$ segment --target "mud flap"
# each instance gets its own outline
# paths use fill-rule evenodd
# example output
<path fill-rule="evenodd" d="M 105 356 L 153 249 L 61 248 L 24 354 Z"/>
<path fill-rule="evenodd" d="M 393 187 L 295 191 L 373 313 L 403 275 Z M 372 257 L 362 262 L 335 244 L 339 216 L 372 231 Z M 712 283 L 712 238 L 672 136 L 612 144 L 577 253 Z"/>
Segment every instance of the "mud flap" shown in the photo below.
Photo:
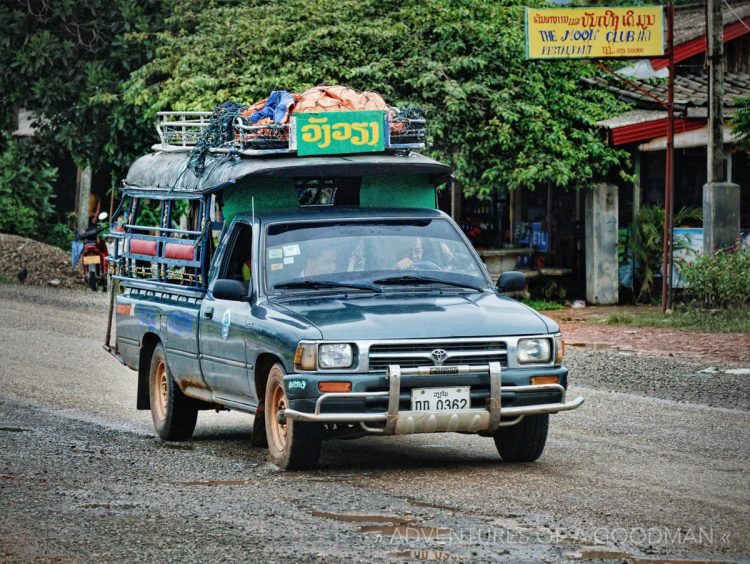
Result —
<path fill-rule="evenodd" d="M 251 438 L 250 441 L 251 446 L 258 448 L 267 448 L 268 446 L 265 423 L 265 410 L 264 405 L 259 404 L 256 412 L 254 418 Z"/>

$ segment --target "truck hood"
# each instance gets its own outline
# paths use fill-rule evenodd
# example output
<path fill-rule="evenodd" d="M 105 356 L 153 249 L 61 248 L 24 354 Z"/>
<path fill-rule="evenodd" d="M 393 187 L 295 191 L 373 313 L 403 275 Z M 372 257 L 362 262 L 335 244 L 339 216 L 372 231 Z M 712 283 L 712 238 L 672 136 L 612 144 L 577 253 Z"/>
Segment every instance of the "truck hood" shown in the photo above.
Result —
<path fill-rule="evenodd" d="M 423 295 L 381 294 L 370 296 L 337 296 L 275 301 L 274 306 L 281 308 L 304 324 L 309 324 L 318 328 L 325 340 L 387 339 L 502 336 L 556 333 L 560 329 L 554 321 L 511 299 L 487 292 L 442 295 L 433 293 Z"/>

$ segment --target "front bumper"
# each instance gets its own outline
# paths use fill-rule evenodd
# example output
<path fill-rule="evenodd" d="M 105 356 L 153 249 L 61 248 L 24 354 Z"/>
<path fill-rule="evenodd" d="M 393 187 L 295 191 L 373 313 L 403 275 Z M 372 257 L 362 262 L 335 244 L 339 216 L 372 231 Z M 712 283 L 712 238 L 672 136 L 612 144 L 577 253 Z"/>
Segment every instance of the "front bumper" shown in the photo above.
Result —
<path fill-rule="evenodd" d="M 571 410 L 580 406 L 584 400 L 581 396 L 566 402 L 566 388 L 559 384 L 521 385 L 503 386 L 501 367 L 496 361 L 483 365 L 466 365 L 462 366 L 401 368 L 397 365 L 389 365 L 386 375 L 389 390 L 340 393 L 324 393 L 315 400 L 314 410 L 310 412 L 294 409 L 296 402 L 290 402 L 290 408 L 285 410 L 283 416 L 288 420 L 324 423 L 359 423 L 367 432 L 391 435 L 443 432 L 462 432 L 471 433 L 492 432 L 503 426 L 515 425 L 526 415 L 545 414 Z M 485 407 L 473 408 L 451 411 L 416 411 L 400 409 L 402 376 L 425 376 L 434 374 L 446 375 L 489 374 L 489 396 Z M 323 412 L 324 403 L 332 404 L 331 400 L 353 400 L 358 399 L 367 401 L 387 399 L 387 411 Z M 557 401 L 502 407 L 503 393 L 510 393 L 522 398 L 525 394 L 556 397 Z"/>

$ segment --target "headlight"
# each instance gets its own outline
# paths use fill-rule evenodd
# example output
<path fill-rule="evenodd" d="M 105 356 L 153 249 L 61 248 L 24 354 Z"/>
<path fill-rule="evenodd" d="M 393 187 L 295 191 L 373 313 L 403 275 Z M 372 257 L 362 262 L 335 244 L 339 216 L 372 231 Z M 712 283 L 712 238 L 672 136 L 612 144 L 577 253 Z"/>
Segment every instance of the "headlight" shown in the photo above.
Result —
<path fill-rule="evenodd" d="M 338 343 L 334 344 L 323 344 L 319 346 L 318 355 L 318 362 L 320 367 L 325 369 L 332 368 L 346 368 L 352 366 L 353 358 L 353 353 L 351 345 L 343 343 Z"/>
<path fill-rule="evenodd" d="M 550 361 L 551 357 L 551 344 L 550 339 L 542 338 L 535 338 L 531 339 L 523 339 L 518 341 L 518 361 L 521 364 L 536 363 L 546 363 Z"/>

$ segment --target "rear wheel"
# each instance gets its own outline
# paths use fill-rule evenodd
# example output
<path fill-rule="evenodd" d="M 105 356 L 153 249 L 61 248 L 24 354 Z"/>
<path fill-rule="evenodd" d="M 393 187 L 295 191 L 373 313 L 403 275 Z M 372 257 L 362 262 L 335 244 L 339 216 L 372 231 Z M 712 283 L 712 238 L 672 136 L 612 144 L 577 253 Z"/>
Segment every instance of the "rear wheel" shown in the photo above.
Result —
<path fill-rule="evenodd" d="M 499 454 L 506 462 L 530 462 L 539 458 L 544 450 L 548 432 L 549 418 L 548 414 L 526 416 L 518 424 L 508 427 L 502 427 L 494 434 L 494 441 Z"/>
<path fill-rule="evenodd" d="M 177 441 L 187 440 L 192 436 L 197 420 L 197 408 L 194 401 L 184 395 L 175 383 L 169 370 L 163 345 L 159 343 L 155 348 L 151 360 L 149 393 L 150 391 L 150 408 L 155 429 L 159 437 L 164 440 Z"/>
<path fill-rule="evenodd" d="M 97 275 L 95 270 L 90 270 L 89 269 L 87 282 L 90 289 L 95 292 L 97 289 Z"/>
<path fill-rule="evenodd" d="M 279 421 L 279 414 L 288 407 L 288 401 L 283 385 L 284 370 L 281 364 L 276 363 L 269 372 L 266 388 L 265 399 L 265 425 L 269 452 L 273 463 L 279 467 L 288 470 L 313 468 L 317 463 L 320 455 L 322 439 L 322 430 L 320 424 L 287 420 L 283 423 Z"/>

